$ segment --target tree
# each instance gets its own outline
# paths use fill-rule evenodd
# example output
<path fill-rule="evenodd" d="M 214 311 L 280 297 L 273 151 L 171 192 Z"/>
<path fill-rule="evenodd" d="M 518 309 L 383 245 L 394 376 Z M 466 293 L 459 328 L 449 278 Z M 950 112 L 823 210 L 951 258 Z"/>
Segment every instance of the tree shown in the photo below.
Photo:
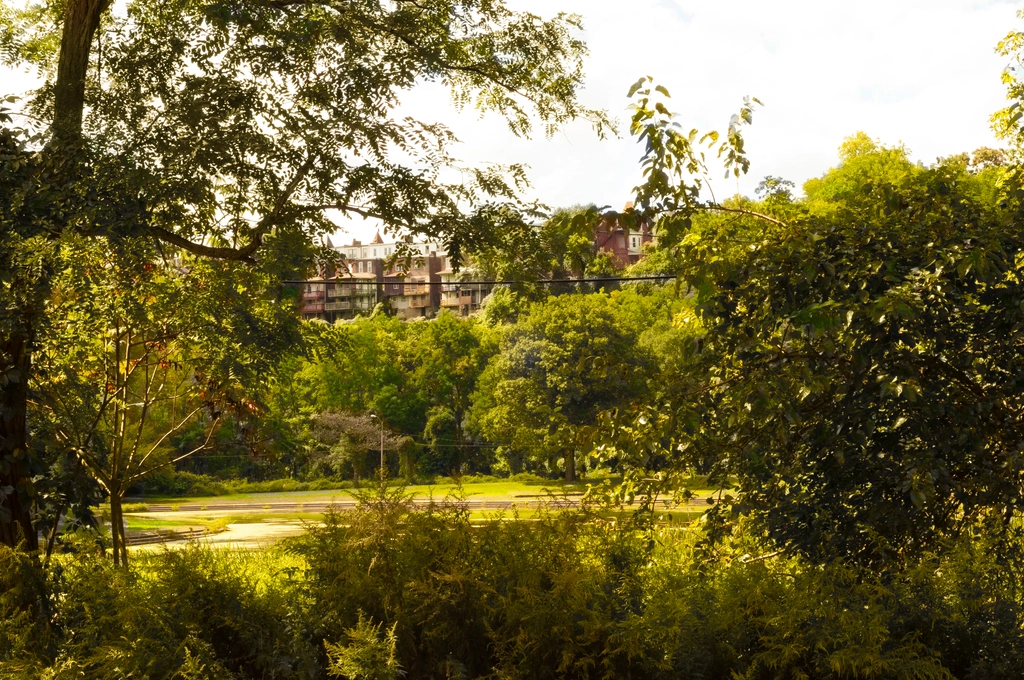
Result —
<path fill-rule="evenodd" d="M 423 433 L 425 440 L 432 443 L 436 461 L 443 467 L 438 472 L 450 473 L 454 469 L 459 469 L 465 461 L 464 440 L 464 423 L 476 383 L 488 360 L 497 350 L 496 344 L 478 321 L 459 317 L 443 311 L 437 318 L 426 325 L 415 339 L 415 371 L 411 379 L 419 389 L 422 401 L 431 406 Z M 439 446 L 449 447 L 444 453 L 438 450 Z"/>
<path fill-rule="evenodd" d="M 351 469 L 355 484 L 367 476 L 367 454 L 371 451 L 384 466 L 379 466 L 381 478 L 386 477 L 386 460 L 381 460 L 380 456 L 386 456 L 387 451 L 396 451 L 403 455 L 407 454 L 408 445 L 407 438 L 396 434 L 375 416 L 368 413 L 357 413 L 329 411 L 317 415 L 314 419 L 313 438 L 321 448 L 320 463 L 339 472 L 343 469 Z"/>
<path fill-rule="evenodd" d="M 326 328 L 313 343 L 314 355 L 301 371 L 299 377 L 308 392 L 306 398 L 313 411 L 340 410 L 355 412 L 373 411 L 381 414 L 391 425 L 408 434 L 418 434 L 422 431 L 426 407 L 413 380 L 416 363 L 414 356 L 423 327 L 404 323 L 396 318 L 381 313 Z"/>
<path fill-rule="evenodd" d="M 745 247 L 736 247 L 736 230 L 707 228 L 679 240 L 683 278 L 694 290 L 702 326 L 706 377 L 688 397 L 699 409 L 690 441 L 695 446 L 716 446 L 718 472 L 738 475 L 741 490 L 734 509 L 750 513 L 780 548 L 800 552 L 817 562 L 841 559 L 872 568 L 905 564 L 943 540 L 985 521 L 1008 528 L 1021 508 L 1024 472 L 1018 453 L 1024 438 L 1020 425 L 1022 316 L 1020 204 L 993 201 L 992 175 L 970 173 L 960 158 L 925 168 L 910 162 L 903 149 L 863 143 L 863 135 L 843 147 L 842 165 L 805 186 L 806 199 L 786 214 L 786 224 L 746 218 Z"/>
<path fill-rule="evenodd" d="M 55 449 L 73 454 L 110 499 L 114 563 L 128 563 L 121 505 L 130 488 L 157 470 L 205 449 L 227 413 L 253 412 L 259 408 L 250 395 L 258 391 L 259 382 L 246 372 L 260 373 L 288 340 L 290 325 L 259 320 L 267 306 L 258 299 L 243 301 L 248 310 L 232 318 L 247 318 L 245 343 L 217 317 L 232 307 L 226 295 L 207 297 L 205 289 L 215 286 L 221 276 L 200 267 L 187 271 L 154 261 L 150 242 L 133 238 L 116 242 L 116 251 L 96 240 L 72 239 L 62 247 L 60 275 L 55 278 L 46 331 L 38 338 L 36 373 L 32 382 L 33 421 L 43 425 Z M 172 442 L 187 429 L 198 429 L 196 442 L 183 451 L 173 449 Z M 234 346 L 245 344 L 239 355 L 225 357 L 223 345 Z M 247 276 L 237 276 L 232 285 L 244 289 Z"/>
<path fill-rule="evenodd" d="M 534 112 L 547 133 L 571 117 L 589 116 L 601 130 L 605 117 L 577 104 L 584 44 L 575 36 L 579 19 L 562 14 L 549 21 L 511 11 L 501 2 L 374 2 L 340 6 L 327 1 L 295 2 L 135 0 L 121 13 L 111 13 L 109 0 L 68 0 L 15 16 L 3 13 L 0 51 L 6 60 L 36 62 L 49 81 L 28 107 L 35 120 L 47 121 L 34 131 L 17 128 L 5 112 L 0 140 L 0 271 L 5 272 L 0 303 L 0 461 L 0 543 L 37 545 L 30 514 L 32 491 L 27 453 L 27 384 L 55 265 L 56 243 L 66 235 L 148 238 L 168 250 L 251 265 L 285 277 L 310 262 L 316 237 L 334 230 L 324 211 L 376 217 L 390 230 L 404 229 L 444 239 L 456 264 L 463 250 L 488 240 L 488 222 L 469 219 L 471 210 L 486 202 L 516 206 L 516 188 L 524 179 L 520 168 L 470 170 L 467 181 L 448 185 L 439 178 L 453 163 L 447 150 L 454 138 L 443 126 L 392 116 L 401 91 L 424 79 L 438 79 L 452 88 L 456 101 L 503 114 L 514 134 L 528 135 Z"/>
<path fill-rule="evenodd" d="M 601 411 L 627 404 L 642 392 L 650 358 L 622 327 L 606 294 L 556 296 L 532 306 L 528 315 L 506 331 L 501 343 L 501 352 L 491 360 L 480 379 L 473 406 L 475 426 L 488 440 L 541 459 L 560 453 L 563 457 L 565 478 L 570 482 L 576 479 L 576 454 L 587 449 L 591 432 Z"/>
<path fill-rule="evenodd" d="M 805 184 L 803 201 L 738 199 L 711 205 L 700 200 L 705 157 L 696 150 L 697 133 L 681 134 L 664 104 L 649 105 L 647 79 L 633 87 L 644 98 L 636 106 L 631 131 L 646 142 L 644 181 L 636 190 L 639 209 L 659 215 L 660 244 L 674 250 L 682 280 L 696 296 L 700 336 L 693 345 L 694 359 L 680 382 L 689 387 L 672 399 L 686 426 L 675 465 L 691 466 L 694 449 L 703 450 L 723 483 L 734 474 L 741 484 L 738 498 L 726 498 L 734 513 L 749 513 L 776 544 L 820 562 L 840 558 L 873 568 L 903 564 L 940 545 L 943 538 L 987 523 L 1009 529 L 1020 508 L 1024 472 L 1019 462 L 1019 371 L 1021 312 L 1019 218 L 1024 193 L 1020 168 L 990 167 L 971 174 L 966 157 L 956 157 L 927 168 L 911 163 L 903 147 L 886 147 L 859 132 L 841 146 L 839 167 Z M 668 427 L 641 412 L 623 433 L 626 444 L 652 448 Z M 1024 140 L 1017 112 L 1024 89 L 1010 72 L 1011 106 L 994 119 L 1009 139 Z M 741 142 L 722 152 L 735 172 L 746 171 Z M 707 526 L 713 540 L 729 517 L 717 505 Z M 1013 34 L 1004 49 L 1019 58 L 1021 35 Z M 748 119 L 749 105 L 736 120 Z M 727 221 L 713 215 L 733 213 Z"/>

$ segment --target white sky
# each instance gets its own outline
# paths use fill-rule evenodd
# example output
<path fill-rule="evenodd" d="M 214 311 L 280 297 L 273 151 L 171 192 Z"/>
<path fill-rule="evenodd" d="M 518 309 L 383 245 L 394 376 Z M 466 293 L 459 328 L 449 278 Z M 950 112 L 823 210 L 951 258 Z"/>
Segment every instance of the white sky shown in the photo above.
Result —
<path fill-rule="evenodd" d="M 1019 0 L 779 0 L 508 0 L 511 6 L 548 17 L 560 10 L 582 14 L 591 55 L 586 65 L 587 85 L 581 96 L 587 106 L 606 109 L 620 121 L 620 139 L 598 141 L 587 123 L 575 123 L 549 140 L 538 134 L 531 140 L 516 139 L 496 115 L 481 119 L 475 111 L 454 112 L 443 88 L 427 85 L 405 95 L 404 111 L 421 119 L 447 123 L 463 142 L 454 154 L 464 162 L 527 163 L 535 197 L 554 207 L 588 202 L 621 207 L 638 181 L 639 148 L 625 133 L 627 88 L 642 75 L 650 75 L 671 90 L 673 106 L 685 128 L 723 129 L 745 95 L 754 95 L 765 103 L 745 133 L 752 172 L 739 182 L 739 192 L 749 194 L 764 175 L 780 175 L 799 184 L 832 166 L 841 140 L 859 129 L 887 143 L 905 142 L 915 159 L 931 163 L 936 157 L 996 144 L 988 125 L 989 114 L 1004 105 L 1005 92 L 999 77 L 1005 61 L 993 53 L 996 42 L 1012 29 L 1024 27 L 1015 17 Z M 32 81 L 1 70 L 2 93 L 20 90 Z M 372 226 L 354 221 L 344 238 L 372 236 Z M 720 179 L 714 184 L 718 197 L 735 192 L 736 182 Z"/>

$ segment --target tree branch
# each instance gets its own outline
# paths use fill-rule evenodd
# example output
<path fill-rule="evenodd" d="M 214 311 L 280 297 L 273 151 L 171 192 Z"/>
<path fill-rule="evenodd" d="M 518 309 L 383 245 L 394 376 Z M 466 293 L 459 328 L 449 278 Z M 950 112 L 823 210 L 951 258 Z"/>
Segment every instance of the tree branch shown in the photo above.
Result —
<path fill-rule="evenodd" d="M 189 457 L 208 447 L 211 440 L 217 430 L 217 425 L 220 420 L 219 416 L 210 424 L 210 430 L 204 442 L 200 445 L 188 452 L 151 468 L 143 470 L 142 466 L 152 451 L 139 463 L 139 471 L 127 479 L 129 484 L 157 470 Z"/>
<path fill-rule="evenodd" d="M 252 261 L 252 257 L 261 246 L 263 235 L 257 230 L 252 239 L 247 245 L 240 248 L 221 247 L 209 246 L 191 241 L 162 227 L 150 226 L 149 233 L 160 241 L 170 244 L 193 254 L 211 258 L 233 261 Z"/>
<path fill-rule="evenodd" d="M 302 182 L 312 169 L 316 157 L 313 153 L 306 160 L 280 194 L 270 212 L 262 218 L 254 230 L 250 242 L 246 245 L 239 248 L 210 246 L 192 241 L 161 227 L 153 226 L 149 227 L 149 233 L 159 240 L 175 246 L 194 254 L 215 259 L 252 262 L 252 257 L 262 245 L 263 238 Z"/>
<path fill-rule="evenodd" d="M 777 219 L 759 212 L 737 208 L 730 208 L 715 204 L 710 205 L 701 206 L 701 209 L 706 210 L 739 214 L 758 218 L 776 225 L 784 227 L 789 225 Z"/>

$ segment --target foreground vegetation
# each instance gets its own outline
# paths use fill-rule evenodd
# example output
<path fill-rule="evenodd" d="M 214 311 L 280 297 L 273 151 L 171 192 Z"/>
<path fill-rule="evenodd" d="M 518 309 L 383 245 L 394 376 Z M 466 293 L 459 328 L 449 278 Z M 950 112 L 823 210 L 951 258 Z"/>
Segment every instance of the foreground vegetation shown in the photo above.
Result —
<path fill-rule="evenodd" d="M 645 77 L 632 86 L 630 132 L 644 147 L 634 206 L 618 214 L 588 207 L 553 212 L 521 200 L 522 168 L 456 170 L 445 128 L 396 116 L 400 93 L 426 78 L 449 84 L 457 101 L 500 113 L 518 135 L 585 116 L 602 131 L 608 120 L 577 101 L 584 52 L 576 16 L 537 17 L 511 11 L 499 0 L 346 3 L 231 0 L 133 0 L 124 14 L 97 0 L 0 8 L 0 56 L 39 67 L 52 81 L 18 112 L 0 108 L 0 673 L 17 678 L 621 678 L 1013 678 L 1024 668 L 1024 456 L 1024 85 L 1013 68 L 1005 73 L 1010 105 L 992 118 L 1007 150 L 980 149 L 925 164 L 860 132 L 843 142 L 836 166 L 802 186 L 767 176 L 752 197 L 707 200 L 710 150 L 735 177 L 749 170 L 742 134 L 759 102 L 748 98 L 723 133 L 684 133 L 667 90 Z M 302 323 L 292 280 L 345 265 L 321 238 L 335 230 L 324 210 L 374 217 L 391 232 L 443 239 L 453 267 L 470 264 L 506 283 L 472 320 L 444 314 L 427 323 L 401 324 L 382 307 L 347 324 Z M 268 552 L 230 553 L 199 548 L 128 558 L 127 497 L 327 488 L 343 482 L 362 495 L 362 506 Z M 576 484 L 600 471 L 579 509 L 477 520 L 458 498 L 412 513 L 403 487 L 366 484 L 389 475 L 410 482 L 470 473 Z M 541 286 L 537 278 L 610 276 L 617 269 L 592 241 L 600 221 L 653 226 L 659 240 L 628 273 L 671 274 L 676 284 Z M 697 522 L 683 528 L 697 478 L 717 495 Z M 999 46 L 1003 56 L 1024 64 L 1024 34 L 1013 33 Z M 109 503 L 109 531 L 93 512 Z"/>
<path fill-rule="evenodd" d="M 199 547 L 138 557 L 130 570 L 120 569 L 86 549 L 60 556 L 56 567 L 44 573 L 26 557 L 6 550 L 0 557 L 5 588 L 0 605 L 0 678 L 311 678 L 335 675 L 352 678 L 821 678 L 1016 678 L 1024 661 L 1022 561 L 997 557 L 1024 549 L 1020 540 L 994 539 L 983 530 L 954 542 L 899 574 L 868 576 L 840 563 L 813 565 L 799 558 L 765 554 L 746 526 L 714 546 L 696 523 L 688 531 L 603 521 L 586 509 L 477 524 L 454 502 L 442 502 L 425 512 L 409 512 L 400 488 L 366 494 L 358 512 L 327 516 L 325 526 L 266 553 L 217 551 Z"/>

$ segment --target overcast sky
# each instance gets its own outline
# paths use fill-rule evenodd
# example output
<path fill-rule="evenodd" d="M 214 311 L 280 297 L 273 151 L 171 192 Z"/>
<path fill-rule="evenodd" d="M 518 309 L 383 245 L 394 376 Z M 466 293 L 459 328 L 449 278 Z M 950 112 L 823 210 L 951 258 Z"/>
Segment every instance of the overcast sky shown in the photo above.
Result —
<path fill-rule="evenodd" d="M 937 157 L 995 144 L 987 118 L 1006 101 L 999 75 L 1006 63 L 994 53 L 995 44 L 1010 30 L 1024 26 L 1015 16 L 1019 0 L 774 0 L 509 0 L 510 5 L 548 17 L 560 10 L 581 14 L 591 54 L 586 64 L 587 82 L 582 97 L 587 106 L 604 109 L 625 124 L 628 87 L 642 75 L 650 75 L 670 89 L 683 126 L 722 130 L 746 94 L 764 101 L 746 135 L 752 171 L 738 186 L 747 195 L 764 175 L 778 175 L 800 183 L 833 165 L 842 138 L 860 130 L 889 144 L 904 142 L 915 159 L 930 163 Z M 475 111 L 455 113 L 443 88 L 426 85 L 406 95 L 403 109 L 421 119 L 446 122 L 464 142 L 455 153 L 464 162 L 528 163 L 535 196 L 552 207 L 590 202 L 621 208 L 638 179 L 639 147 L 621 129 L 622 138 L 598 141 L 587 123 L 573 124 L 553 138 L 515 139 L 498 117 L 479 118 Z M 372 235 L 372 227 L 357 222 L 350 225 L 347 238 Z M 735 193 L 736 182 L 718 180 L 716 195 Z M 6 73 L 5 91 L 14 91 L 25 81 Z"/>

